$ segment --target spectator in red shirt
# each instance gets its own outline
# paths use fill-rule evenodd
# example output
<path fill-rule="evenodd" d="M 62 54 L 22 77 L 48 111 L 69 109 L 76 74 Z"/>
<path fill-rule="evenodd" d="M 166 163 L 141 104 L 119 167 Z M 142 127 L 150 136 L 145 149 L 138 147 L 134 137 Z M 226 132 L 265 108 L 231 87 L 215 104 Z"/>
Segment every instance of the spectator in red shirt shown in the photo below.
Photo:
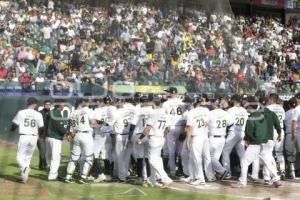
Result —
<path fill-rule="evenodd" d="M 7 77 L 7 71 L 3 66 L 1 67 L 0 68 L 0 79 L 6 79 Z"/>
<path fill-rule="evenodd" d="M 32 80 L 30 75 L 26 72 L 22 74 L 19 78 L 19 82 L 22 86 L 23 90 L 28 91 L 32 90 L 31 89 L 31 86 Z"/>

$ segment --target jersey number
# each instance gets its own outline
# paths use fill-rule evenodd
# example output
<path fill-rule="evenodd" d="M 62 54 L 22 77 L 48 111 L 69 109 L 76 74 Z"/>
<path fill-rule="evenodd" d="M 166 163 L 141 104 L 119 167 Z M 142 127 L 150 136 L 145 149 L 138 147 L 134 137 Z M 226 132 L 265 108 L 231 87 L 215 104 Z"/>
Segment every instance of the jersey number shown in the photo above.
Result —
<path fill-rule="evenodd" d="M 181 107 L 176 108 L 178 109 L 173 108 L 170 112 L 170 114 L 175 116 L 176 115 L 182 115 L 182 111 Z"/>
<path fill-rule="evenodd" d="M 159 125 L 158 129 L 162 129 L 163 130 L 165 128 L 166 122 L 165 120 L 158 120 L 159 124 Z"/>
<path fill-rule="evenodd" d="M 123 120 L 124 126 L 124 127 L 128 127 L 129 124 L 127 119 L 125 119 Z"/>
<path fill-rule="evenodd" d="M 200 128 L 204 127 L 205 124 L 203 119 L 199 119 L 197 120 L 198 128 Z"/>
<path fill-rule="evenodd" d="M 85 119 L 83 115 L 80 120 L 80 123 L 85 124 Z"/>
<path fill-rule="evenodd" d="M 24 121 L 24 127 L 30 127 L 28 126 L 32 127 L 36 127 L 36 120 L 32 119 L 30 119 L 26 118 Z"/>
<path fill-rule="evenodd" d="M 278 118 L 280 122 L 283 120 L 283 116 L 280 114 L 278 114 Z"/>
<path fill-rule="evenodd" d="M 245 122 L 245 119 L 243 118 L 238 118 L 237 116 L 235 126 L 243 126 Z"/>
<path fill-rule="evenodd" d="M 217 128 L 225 128 L 226 126 L 226 120 L 222 120 L 221 122 L 221 120 L 217 120 Z"/>

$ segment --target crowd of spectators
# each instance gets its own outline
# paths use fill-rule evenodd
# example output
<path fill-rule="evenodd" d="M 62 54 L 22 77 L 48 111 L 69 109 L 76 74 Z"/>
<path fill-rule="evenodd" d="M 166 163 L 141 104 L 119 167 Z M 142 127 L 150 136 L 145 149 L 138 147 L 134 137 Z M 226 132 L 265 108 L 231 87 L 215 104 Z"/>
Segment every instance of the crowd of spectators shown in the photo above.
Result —
<path fill-rule="evenodd" d="M 80 83 L 84 82 L 102 85 L 113 82 L 123 84 L 150 85 L 182 85 L 192 92 L 235 92 L 244 93 L 254 91 L 258 89 L 273 90 L 283 93 L 295 91 L 296 81 L 300 79 L 300 21 L 296 19 L 291 19 L 287 25 L 282 24 L 279 19 L 263 17 L 245 17 L 229 15 L 221 15 L 205 12 L 192 15 L 183 15 L 178 10 L 163 11 L 143 3 L 137 4 L 113 3 L 108 7 L 91 7 L 87 5 L 78 5 L 68 4 L 57 1 L 48 0 L 46 4 L 31 4 L 23 0 L 1 3 L 0 20 L 0 80 L 7 82 L 18 82 L 26 87 L 31 87 L 35 84 L 51 81 L 66 81 L 70 83 Z"/>

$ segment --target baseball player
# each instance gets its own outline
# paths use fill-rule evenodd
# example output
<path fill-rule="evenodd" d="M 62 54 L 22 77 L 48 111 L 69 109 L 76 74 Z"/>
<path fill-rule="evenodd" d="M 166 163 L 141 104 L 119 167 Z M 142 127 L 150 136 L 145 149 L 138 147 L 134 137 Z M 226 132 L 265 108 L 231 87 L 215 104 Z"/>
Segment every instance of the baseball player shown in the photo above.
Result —
<path fill-rule="evenodd" d="M 279 120 L 282 134 L 281 132 L 282 137 L 284 136 L 283 130 L 284 126 L 285 114 L 285 110 L 284 110 L 282 105 L 277 104 L 278 100 L 278 95 L 273 93 L 269 95 L 268 104 L 267 108 L 276 114 Z M 284 139 L 283 137 L 279 142 L 277 139 L 278 135 L 276 130 L 274 130 L 274 148 L 277 161 L 279 164 L 279 168 L 281 176 L 281 180 L 285 178 L 285 161 L 283 153 L 284 147 Z"/>
<path fill-rule="evenodd" d="M 273 140 L 270 140 L 269 131 L 266 129 L 270 128 L 268 124 L 269 123 L 265 113 L 257 110 L 258 104 L 254 98 L 249 98 L 249 103 L 246 107 L 250 115 L 246 123 L 245 132 L 245 136 L 244 138 L 247 148 L 245 152 L 241 161 L 241 174 L 239 180 L 236 184 L 230 185 L 235 188 L 239 188 L 247 186 L 247 180 L 248 166 L 255 160 L 260 157 L 262 161 L 269 171 L 272 177 L 272 182 L 275 187 L 279 187 L 281 185 L 280 180 L 277 174 L 276 166 L 273 165 L 273 158 L 270 154 L 270 147 L 273 143 Z"/>
<path fill-rule="evenodd" d="M 146 126 L 143 133 L 139 138 L 138 144 L 142 144 L 148 136 L 149 152 L 149 161 L 151 169 L 151 175 L 150 180 L 151 186 L 160 186 L 164 187 L 172 183 L 172 180 L 168 176 L 164 169 L 161 153 L 164 143 L 164 138 L 167 133 L 170 122 L 167 114 L 165 114 L 165 109 L 161 107 L 161 102 L 159 98 L 155 97 L 154 100 L 155 107 L 154 110 L 147 121 Z M 162 185 L 159 185 L 157 181 L 159 176 Z"/>
<path fill-rule="evenodd" d="M 115 145 L 115 153 L 116 155 L 114 163 L 114 170 L 120 182 L 126 182 L 128 174 L 128 168 L 131 151 L 129 141 L 130 124 L 132 123 L 133 117 L 133 110 L 126 108 L 123 107 L 124 103 L 120 101 L 117 104 L 117 108 L 118 108 L 114 114 L 114 121 L 113 126 Z"/>
<path fill-rule="evenodd" d="M 146 125 L 146 122 L 149 118 L 151 113 L 153 112 L 152 103 L 150 103 L 151 97 L 150 98 L 146 96 L 141 96 L 140 101 L 141 103 L 140 108 L 136 113 L 134 119 L 132 123 L 134 130 L 132 137 L 133 149 L 133 154 L 135 158 L 137 161 L 137 172 L 138 178 L 136 182 L 136 184 L 144 184 L 150 176 L 150 167 L 148 157 L 148 144 L 149 143 L 145 142 L 142 144 L 138 144 L 137 142 L 139 138 L 143 133 L 144 129 Z M 143 173 L 144 169 L 144 166 L 146 166 L 146 173 Z"/>
<path fill-rule="evenodd" d="M 109 119 L 109 115 L 107 107 L 104 107 L 100 106 L 94 110 L 95 120 L 96 120 L 99 127 L 94 128 L 94 164 L 92 169 L 96 169 L 92 171 L 93 176 L 98 178 L 93 182 L 100 182 L 106 180 L 111 180 L 110 174 L 111 172 L 111 165 L 112 145 L 111 136 L 113 132 L 112 126 L 108 124 Z M 103 171 L 100 164 L 100 155 L 104 162 L 104 173 L 102 173 Z M 105 104 L 107 104 L 109 100 L 105 97 L 104 100 Z"/>
<path fill-rule="evenodd" d="M 190 184 L 193 185 L 205 184 L 205 181 L 203 171 L 203 158 L 206 159 L 206 163 L 211 163 L 207 166 L 205 166 L 205 171 L 207 174 L 208 179 L 214 178 L 210 156 L 209 150 L 208 131 L 209 109 L 202 107 L 201 108 L 199 102 L 194 109 L 189 111 L 187 117 L 187 133 L 186 144 L 189 151 L 189 174 Z M 190 103 L 194 102 L 192 100 Z"/>
<path fill-rule="evenodd" d="M 49 115 L 51 106 L 51 101 L 49 100 L 45 100 L 44 103 L 44 108 L 39 112 L 42 114 L 44 123 L 44 131 L 39 134 L 39 138 L 37 144 L 37 146 L 39 150 L 39 168 L 40 170 L 44 170 L 47 168 L 46 153 L 46 139 L 45 141 L 46 136 L 46 132 L 49 119 Z"/>
<path fill-rule="evenodd" d="M 74 172 L 76 167 L 76 163 L 79 159 L 81 153 L 84 153 L 85 161 L 83 165 L 82 173 L 80 177 L 79 183 L 85 184 L 86 183 L 87 176 L 91 167 L 93 163 L 93 128 L 96 124 L 92 110 L 88 106 L 87 102 L 85 100 L 81 100 L 81 104 L 76 112 L 74 112 L 70 118 L 72 119 L 72 123 L 74 124 L 70 130 L 70 135 L 73 139 L 73 143 L 69 162 L 67 168 L 67 174 L 65 182 L 70 183 L 72 182 L 72 176 Z"/>
<path fill-rule="evenodd" d="M 289 172 L 290 178 L 295 179 L 296 179 L 295 170 L 295 164 L 294 164 L 296 160 L 295 154 L 300 147 L 300 140 L 298 139 L 293 138 L 292 133 L 292 129 L 293 117 L 297 103 L 297 102 L 296 98 L 291 98 L 287 103 L 288 109 L 285 114 L 285 118 L 284 122 L 285 128 L 285 144 L 286 158 L 288 162 L 289 166 Z M 296 147 L 297 144 L 297 149 Z"/>
<path fill-rule="evenodd" d="M 219 161 L 221 155 L 225 144 L 225 137 L 227 133 L 227 129 L 229 129 L 229 131 L 232 131 L 233 119 L 229 114 L 229 113 L 225 111 L 220 108 L 219 100 L 215 100 L 212 105 L 214 109 L 209 113 L 209 119 L 208 123 L 209 135 L 210 151 L 212 164 L 214 171 L 215 171 L 221 175 L 220 177 L 222 181 L 228 174 L 228 171 L 223 167 Z"/>
<path fill-rule="evenodd" d="M 64 108 L 64 105 L 63 100 L 56 99 L 55 102 L 54 109 L 50 111 L 50 115 L 47 131 L 46 144 L 47 158 L 49 162 L 50 160 L 50 168 L 48 178 L 49 181 L 56 181 L 58 177 L 58 170 L 60 165 L 61 157 L 62 140 L 67 133 L 67 120 L 63 119 L 62 112 Z"/>
<path fill-rule="evenodd" d="M 232 131 L 228 134 L 226 138 L 225 143 L 222 154 L 222 162 L 224 167 L 228 172 L 227 176 L 225 178 L 227 179 L 231 177 L 230 160 L 230 155 L 233 149 L 234 148 L 235 148 L 240 160 L 245 152 L 245 148 L 243 139 L 245 134 L 244 131 L 245 131 L 245 127 L 248 116 L 247 110 L 242 107 L 241 106 L 241 99 L 239 95 L 236 95 L 232 96 L 231 101 L 233 105 L 234 106 L 227 110 L 228 114 L 233 117 L 234 121 L 233 128 L 232 126 L 233 131 Z"/>
<path fill-rule="evenodd" d="M 292 129 L 291 127 L 292 138 L 293 142 L 297 145 L 298 152 L 300 149 L 300 117 L 300 93 L 297 93 L 295 96 L 297 103 L 297 105 L 295 109 L 294 110 L 292 120 Z"/>
<path fill-rule="evenodd" d="M 163 108 L 165 112 L 168 116 L 170 120 L 170 130 L 167 136 L 167 141 L 169 160 L 170 173 L 174 178 L 176 171 L 176 153 L 180 156 L 181 151 L 179 143 L 179 136 L 183 133 L 185 125 L 183 118 L 183 114 L 185 111 L 185 105 L 180 98 L 176 97 L 178 92 L 176 87 L 171 87 L 166 90 L 165 90 L 168 94 L 169 98 L 167 101 L 163 103 Z"/>
<path fill-rule="evenodd" d="M 17 162 L 19 166 L 21 173 L 22 182 L 27 183 L 30 170 L 30 165 L 31 159 L 37 144 L 38 137 L 38 133 L 42 131 L 44 126 L 42 114 L 36 111 L 37 105 L 37 100 L 31 96 L 27 101 L 27 109 L 20 110 L 14 118 L 12 122 L 11 131 L 13 131 L 19 127 L 19 132 L 20 136 L 17 148 Z"/>

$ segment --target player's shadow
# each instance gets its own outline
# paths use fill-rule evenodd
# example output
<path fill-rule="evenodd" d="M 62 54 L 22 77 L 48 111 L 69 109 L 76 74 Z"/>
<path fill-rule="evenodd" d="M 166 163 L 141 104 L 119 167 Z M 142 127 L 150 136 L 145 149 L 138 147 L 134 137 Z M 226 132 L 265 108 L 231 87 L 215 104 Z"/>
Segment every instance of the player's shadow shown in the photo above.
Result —
<path fill-rule="evenodd" d="M 48 175 L 46 174 L 33 174 L 35 175 L 30 175 L 30 177 L 41 180 L 47 181 L 48 179 Z"/>
<path fill-rule="evenodd" d="M 18 168 L 19 170 L 19 165 L 16 163 L 11 163 L 7 166 L 15 167 L 13 168 Z"/>
<path fill-rule="evenodd" d="M 14 182 L 20 183 L 21 181 L 20 175 L 17 173 L 13 174 L 9 174 L 11 175 L 5 174 L 0 174 L 0 179 L 2 179 Z"/>

